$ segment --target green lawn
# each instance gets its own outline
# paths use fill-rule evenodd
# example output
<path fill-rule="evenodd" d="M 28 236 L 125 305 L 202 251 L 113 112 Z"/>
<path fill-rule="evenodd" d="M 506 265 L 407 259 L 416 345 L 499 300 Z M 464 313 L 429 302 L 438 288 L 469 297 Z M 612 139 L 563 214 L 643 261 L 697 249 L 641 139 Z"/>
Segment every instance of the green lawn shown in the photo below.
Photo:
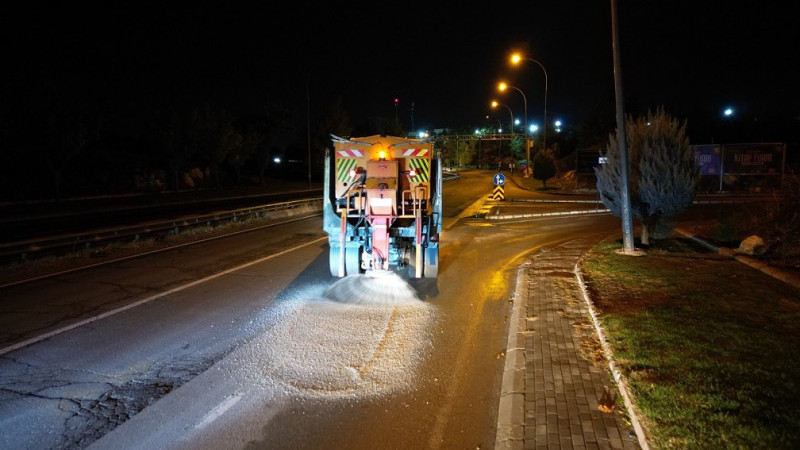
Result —
<path fill-rule="evenodd" d="M 590 295 L 596 306 L 619 367 L 630 386 L 634 400 L 655 448 L 800 448 L 800 291 L 731 259 L 704 250 L 689 240 L 672 238 L 651 246 L 644 257 L 623 256 L 614 252 L 622 247 L 620 241 L 602 242 L 587 255 L 582 266 Z"/>

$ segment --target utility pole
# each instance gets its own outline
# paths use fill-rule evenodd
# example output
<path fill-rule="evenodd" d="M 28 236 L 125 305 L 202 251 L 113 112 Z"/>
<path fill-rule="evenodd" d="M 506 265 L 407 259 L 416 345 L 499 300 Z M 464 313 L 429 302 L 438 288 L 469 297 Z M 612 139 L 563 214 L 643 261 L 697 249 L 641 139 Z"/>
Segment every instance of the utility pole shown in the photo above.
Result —
<path fill-rule="evenodd" d="M 313 68 L 308 71 L 306 87 L 307 107 L 307 140 L 308 150 L 307 155 L 308 177 L 308 189 L 311 189 L 312 180 L 311 167 L 311 148 L 310 125 L 310 79 Z"/>
<path fill-rule="evenodd" d="M 624 119 L 624 108 L 618 30 L 617 1 L 611 0 L 612 32 L 612 45 L 613 49 L 616 107 L 616 116 L 619 152 L 622 169 L 620 193 L 623 237 L 623 253 L 635 252 L 634 244 L 630 195 L 629 165 L 626 141 L 626 131 Z"/>
<path fill-rule="evenodd" d="M 411 125 L 411 131 L 412 135 L 415 131 L 414 124 L 414 108 L 415 104 L 412 100 L 411 105 L 410 111 Z"/>

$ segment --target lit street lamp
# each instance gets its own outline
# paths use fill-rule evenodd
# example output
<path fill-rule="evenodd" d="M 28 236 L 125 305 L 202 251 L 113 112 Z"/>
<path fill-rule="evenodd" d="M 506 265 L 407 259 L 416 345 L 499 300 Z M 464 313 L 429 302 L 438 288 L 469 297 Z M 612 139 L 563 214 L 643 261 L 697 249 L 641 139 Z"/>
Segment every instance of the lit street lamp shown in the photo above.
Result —
<path fill-rule="evenodd" d="M 512 158 L 513 160 L 514 129 L 514 122 L 513 113 L 510 107 L 504 104 L 500 104 L 496 101 L 492 101 L 491 104 L 492 108 L 497 108 L 497 106 L 502 106 L 508 110 L 510 115 L 510 127 L 511 131 L 510 150 Z M 498 149 L 498 158 L 501 158 L 500 151 Z M 502 143 L 501 146 L 502 148 Z"/>
<path fill-rule="evenodd" d="M 527 100 L 525 95 L 522 90 L 514 86 L 508 85 L 504 82 L 500 82 L 498 85 L 498 90 L 503 93 L 507 88 L 511 88 L 516 90 L 522 95 L 524 102 L 524 111 L 525 133 L 526 160 L 527 168 L 530 169 L 530 148 L 528 136 L 529 130 L 528 131 L 527 108 Z"/>
<path fill-rule="evenodd" d="M 514 53 L 511 57 L 511 61 L 512 65 L 518 65 L 521 60 L 524 59 L 531 61 L 539 65 L 544 72 L 545 80 L 544 110 L 544 119 L 543 123 L 545 124 L 543 139 L 543 147 L 546 151 L 547 147 L 546 143 L 547 141 L 547 104 L 548 82 L 548 77 L 547 72 L 543 65 L 538 61 L 534 59 L 530 58 L 524 58 L 518 53 Z"/>
<path fill-rule="evenodd" d="M 508 110 L 510 115 L 511 141 L 513 145 L 514 135 L 514 122 L 513 113 L 511 109 L 511 108 L 504 104 L 501 104 L 496 101 L 492 101 L 491 104 L 492 108 L 497 108 L 497 106 L 502 106 Z"/>
<path fill-rule="evenodd" d="M 513 142 L 514 124 L 514 120 L 513 113 L 510 107 L 504 104 L 501 104 L 496 101 L 492 101 L 491 104 L 492 108 L 497 108 L 497 106 L 502 106 L 508 110 L 510 115 L 510 118 L 511 136 Z"/>

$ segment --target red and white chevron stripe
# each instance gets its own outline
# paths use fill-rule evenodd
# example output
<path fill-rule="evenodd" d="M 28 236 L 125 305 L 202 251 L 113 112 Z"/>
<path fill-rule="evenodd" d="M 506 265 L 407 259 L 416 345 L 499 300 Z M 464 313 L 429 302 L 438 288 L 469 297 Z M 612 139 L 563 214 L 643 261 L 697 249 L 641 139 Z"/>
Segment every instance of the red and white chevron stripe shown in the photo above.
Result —
<path fill-rule="evenodd" d="M 403 157 L 416 157 L 425 156 L 429 153 L 429 149 L 408 149 L 403 152 Z"/>
<path fill-rule="evenodd" d="M 350 150 L 341 150 L 337 151 L 337 154 L 341 157 L 361 157 L 363 156 L 363 152 L 359 150 L 352 149 Z"/>

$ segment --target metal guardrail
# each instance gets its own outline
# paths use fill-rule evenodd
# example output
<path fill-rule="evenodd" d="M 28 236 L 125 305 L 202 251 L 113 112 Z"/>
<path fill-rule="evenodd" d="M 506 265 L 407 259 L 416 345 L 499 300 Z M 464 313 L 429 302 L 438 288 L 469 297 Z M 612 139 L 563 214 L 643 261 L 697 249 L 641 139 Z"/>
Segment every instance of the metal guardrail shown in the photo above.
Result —
<path fill-rule="evenodd" d="M 132 242 L 149 237 L 157 236 L 176 235 L 188 229 L 203 227 L 211 227 L 230 222 L 234 222 L 251 218 L 266 218 L 272 213 L 289 211 L 293 209 L 315 207 L 322 208 L 322 196 L 304 199 L 294 200 L 186 217 L 174 220 L 159 221 L 130 226 L 112 227 L 67 234 L 0 243 L 0 263 L 25 260 L 34 255 L 74 252 L 101 247 L 113 242 Z M 459 174 L 451 172 L 443 174 L 443 181 L 458 179 Z"/>
<path fill-rule="evenodd" d="M 443 181 L 447 181 L 457 179 L 461 178 L 459 174 L 455 172 L 445 172 L 443 171 L 442 179 Z"/>
<path fill-rule="evenodd" d="M 289 201 L 193 216 L 165 221 L 119 227 L 114 227 L 64 235 L 44 237 L 0 244 L 0 260 L 7 262 L 15 260 L 26 260 L 30 255 L 63 252 L 73 252 L 102 246 L 114 242 L 134 241 L 153 236 L 175 235 L 192 228 L 217 226 L 224 223 L 241 221 L 249 219 L 267 218 L 277 212 L 285 213 L 300 208 L 322 207 L 322 197 Z"/>

